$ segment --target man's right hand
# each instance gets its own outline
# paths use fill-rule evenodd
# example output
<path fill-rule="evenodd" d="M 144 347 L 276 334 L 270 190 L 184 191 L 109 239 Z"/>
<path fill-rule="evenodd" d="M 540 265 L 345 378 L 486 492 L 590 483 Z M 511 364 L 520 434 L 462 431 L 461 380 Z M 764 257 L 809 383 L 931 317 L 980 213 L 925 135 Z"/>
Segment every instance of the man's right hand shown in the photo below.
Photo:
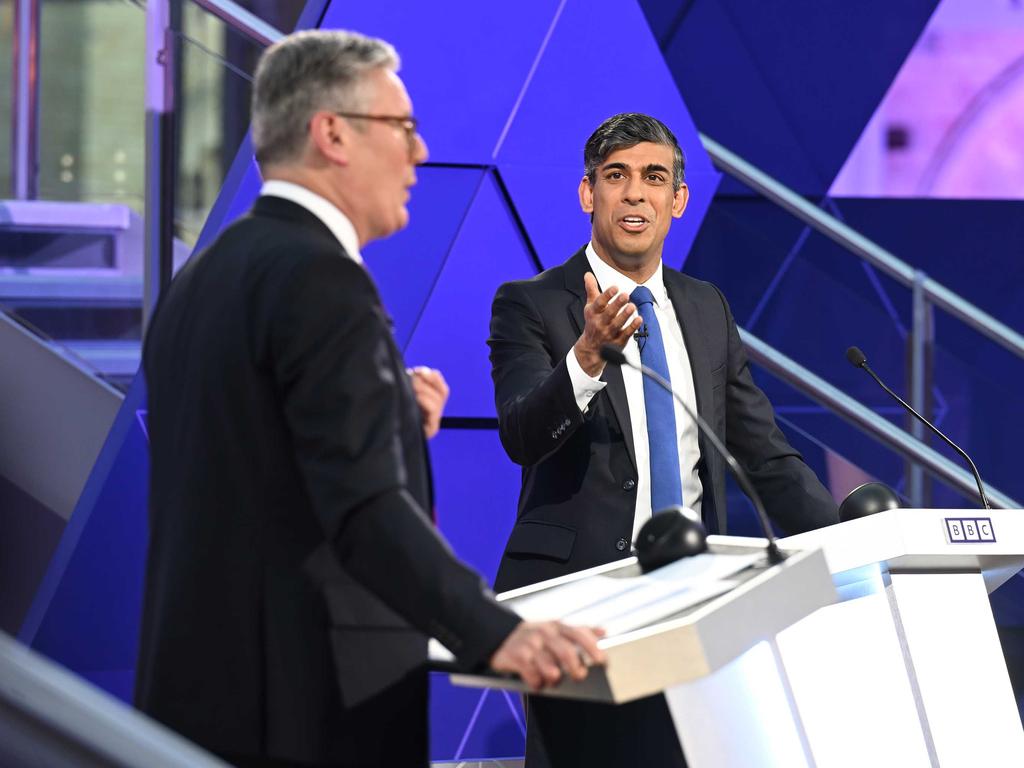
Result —
<path fill-rule="evenodd" d="M 490 665 L 495 671 L 518 674 L 533 691 L 558 683 L 564 673 L 576 680 L 582 680 L 587 676 L 589 664 L 604 664 L 606 660 L 604 652 L 597 647 L 597 640 L 604 635 L 604 630 L 569 626 L 557 621 L 529 622 L 523 621 L 515 628 L 490 659 Z"/>
<path fill-rule="evenodd" d="M 622 348 L 641 325 L 643 320 L 638 316 L 627 324 L 627 320 L 637 312 L 635 305 L 629 302 L 629 296 L 613 285 L 602 293 L 593 274 L 588 272 L 584 276 L 587 299 L 584 309 L 584 331 L 574 346 L 575 355 L 582 369 L 590 376 L 596 378 L 602 373 L 605 364 L 600 355 L 601 348 L 608 344 Z"/>

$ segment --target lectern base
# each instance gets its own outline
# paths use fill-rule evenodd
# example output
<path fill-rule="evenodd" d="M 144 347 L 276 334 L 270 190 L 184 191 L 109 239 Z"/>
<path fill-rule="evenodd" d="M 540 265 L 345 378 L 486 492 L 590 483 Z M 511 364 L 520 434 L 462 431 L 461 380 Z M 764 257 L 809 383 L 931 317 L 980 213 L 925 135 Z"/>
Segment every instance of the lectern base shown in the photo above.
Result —
<path fill-rule="evenodd" d="M 530 696 L 527 707 L 528 724 L 525 768 L 634 768 L 638 766 L 655 766 L 669 768 L 686 768 L 678 736 L 663 695 L 659 694 L 622 705 L 583 702 Z"/>
<path fill-rule="evenodd" d="M 727 665 L 710 675 L 666 690 L 664 694 L 687 758 L 692 768 L 798 768 L 813 767 L 806 736 L 774 643 L 766 641 L 755 646 Z"/>
<path fill-rule="evenodd" d="M 620 705 L 613 705 L 534 697 L 529 698 L 526 768 L 633 768 L 637 766 L 708 768 L 799 768 L 813 765 L 802 726 L 773 644 L 764 641 L 711 675 L 668 689 L 665 693 Z"/>

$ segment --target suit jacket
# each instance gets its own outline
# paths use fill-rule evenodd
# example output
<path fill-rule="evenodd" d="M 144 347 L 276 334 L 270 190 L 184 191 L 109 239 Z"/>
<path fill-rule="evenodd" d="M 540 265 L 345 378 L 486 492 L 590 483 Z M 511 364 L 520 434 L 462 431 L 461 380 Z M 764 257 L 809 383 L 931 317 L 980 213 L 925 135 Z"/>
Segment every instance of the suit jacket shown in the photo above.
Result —
<path fill-rule="evenodd" d="M 489 342 L 501 441 L 509 456 L 524 469 L 516 524 L 509 538 L 496 579 L 495 589 L 502 591 L 629 556 L 638 482 L 629 409 L 620 369 L 608 365 L 601 377 L 608 384 L 591 402 L 585 415 L 578 408 L 564 358 L 582 333 L 586 296 L 583 277 L 590 269 L 584 248 L 567 261 L 528 280 L 506 283 L 498 289 L 493 305 Z M 747 471 L 774 519 L 791 534 L 838 522 L 836 504 L 775 424 L 770 403 L 751 378 L 745 350 L 725 299 L 716 287 L 665 267 L 663 273 L 668 293 L 681 326 L 693 374 L 698 411 Z M 725 481 L 727 466 L 702 434 L 698 468 L 703 488 L 702 515 L 711 532 L 726 532 Z"/>
<path fill-rule="evenodd" d="M 140 708 L 212 751 L 306 763 L 410 765 L 427 764 L 425 634 L 437 636 L 468 666 L 483 664 L 519 620 L 494 602 L 479 576 L 456 560 L 429 522 L 430 475 L 418 407 L 374 283 L 362 267 L 347 257 L 326 226 L 298 204 L 266 196 L 178 275 L 162 298 L 147 335 L 143 358 L 148 385 L 151 452 L 150 533 L 136 694 Z"/>

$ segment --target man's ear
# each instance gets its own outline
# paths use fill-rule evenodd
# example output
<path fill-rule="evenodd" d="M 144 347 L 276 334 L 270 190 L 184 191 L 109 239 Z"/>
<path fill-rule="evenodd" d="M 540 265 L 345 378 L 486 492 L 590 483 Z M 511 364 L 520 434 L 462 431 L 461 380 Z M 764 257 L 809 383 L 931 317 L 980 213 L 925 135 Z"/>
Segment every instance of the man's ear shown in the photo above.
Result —
<path fill-rule="evenodd" d="M 688 202 L 689 194 L 687 185 L 683 182 L 680 187 L 675 193 L 672 208 L 672 216 L 675 218 L 681 218 Z"/>
<path fill-rule="evenodd" d="M 344 119 L 325 111 L 315 112 L 311 119 L 309 131 L 311 147 L 328 162 L 339 165 L 348 165 L 352 141 L 352 128 Z"/>
<path fill-rule="evenodd" d="M 578 191 L 580 204 L 583 212 L 593 214 L 594 207 L 593 204 L 593 191 L 589 179 L 586 175 L 581 180 Z"/>

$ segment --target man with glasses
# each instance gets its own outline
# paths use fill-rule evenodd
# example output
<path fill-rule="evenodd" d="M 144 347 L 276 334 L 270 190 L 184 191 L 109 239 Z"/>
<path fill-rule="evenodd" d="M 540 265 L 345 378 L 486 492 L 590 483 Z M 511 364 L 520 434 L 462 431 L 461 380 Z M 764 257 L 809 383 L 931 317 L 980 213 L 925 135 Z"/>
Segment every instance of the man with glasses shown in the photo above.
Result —
<path fill-rule="evenodd" d="M 433 634 L 464 664 L 520 674 L 534 689 L 586 673 L 583 657 L 602 662 L 594 631 L 550 623 L 525 623 L 495 602 L 478 575 L 457 560 L 430 524 L 431 488 L 424 438 L 436 433 L 448 392 L 442 376 L 425 368 L 407 374 L 373 281 L 361 262 L 360 247 L 405 227 L 416 165 L 428 157 L 390 44 L 345 32 L 303 32 L 270 47 L 258 64 L 253 93 L 253 144 L 265 182 L 255 206 L 185 267 L 162 297 L 148 331 L 144 352 L 151 447 L 150 536 L 137 682 L 137 705 L 157 719 L 238 765 L 410 766 L 427 764 L 425 637 Z"/>

